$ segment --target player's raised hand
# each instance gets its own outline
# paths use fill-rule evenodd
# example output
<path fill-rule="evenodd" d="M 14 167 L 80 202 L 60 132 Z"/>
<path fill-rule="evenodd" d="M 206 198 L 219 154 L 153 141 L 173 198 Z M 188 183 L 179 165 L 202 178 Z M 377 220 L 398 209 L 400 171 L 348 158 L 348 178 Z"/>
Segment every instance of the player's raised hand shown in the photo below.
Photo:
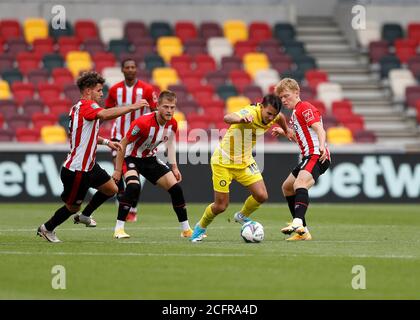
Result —
<path fill-rule="evenodd" d="M 248 116 L 243 116 L 245 117 L 241 118 L 241 122 L 244 123 L 251 123 L 253 120 L 253 116 L 251 115 L 246 115 Z"/>
<path fill-rule="evenodd" d="M 107 144 L 110 149 L 115 150 L 117 151 L 122 150 L 122 146 L 119 142 L 111 141 Z"/>

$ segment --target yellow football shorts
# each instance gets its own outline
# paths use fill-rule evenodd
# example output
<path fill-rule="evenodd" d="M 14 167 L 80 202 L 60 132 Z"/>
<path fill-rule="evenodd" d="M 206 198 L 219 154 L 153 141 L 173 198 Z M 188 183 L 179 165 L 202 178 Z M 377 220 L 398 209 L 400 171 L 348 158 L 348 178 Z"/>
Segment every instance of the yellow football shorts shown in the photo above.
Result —
<path fill-rule="evenodd" d="M 243 168 L 239 169 L 226 167 L 218 164 L 211 164 L 212 171 L 213 189 L 218 192 L 225 193 L 229 193 L 229 187 L 233 179 L 245 187 L 250 185 L 263 179 L 263 178 L 259 170 L 258 165 L 254 161 L 250 166 Z"/>

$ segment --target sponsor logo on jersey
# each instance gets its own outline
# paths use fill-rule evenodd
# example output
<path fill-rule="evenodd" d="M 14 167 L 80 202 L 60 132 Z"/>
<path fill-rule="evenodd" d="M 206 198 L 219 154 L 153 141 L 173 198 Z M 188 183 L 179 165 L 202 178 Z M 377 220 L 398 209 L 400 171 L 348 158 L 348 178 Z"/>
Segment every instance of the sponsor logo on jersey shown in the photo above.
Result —
<path fill-rule="evenodd" d="M 96 103 L 92 103 L 91 106 L 93 109 L 96 109 L 101 107 Z"/>
<path fill-rule="evenodd" d="M 314 119 L 314 115 L 312 110 L 310 109 L 303 111 L 302 114 L 304 118 L 307 123 Z"/>

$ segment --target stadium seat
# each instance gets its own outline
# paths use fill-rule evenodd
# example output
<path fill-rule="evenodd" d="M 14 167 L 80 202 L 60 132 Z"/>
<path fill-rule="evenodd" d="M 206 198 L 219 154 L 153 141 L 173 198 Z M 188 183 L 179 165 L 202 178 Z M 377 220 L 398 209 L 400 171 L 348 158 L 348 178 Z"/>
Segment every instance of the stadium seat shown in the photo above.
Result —
<path fill-rule="evenodd" d="M 23 78 L 23 77 L 19 70 L 15 69 L 11 69 L 9 70 L 3 71 L 1 74 L 2 79 L 6 81 L 11 85 L 15 82 L 17 81 L 22 82 Z"/>
<path fill-rule="evenodd" d="M 211 113 L 206 110 L 212 110 L 219 109 L 221 113 L 222 112 L 224 113 L 225 106 L 225 102 L 217 97 L 216 96 L 212 98 L 214 99 L 208 100 L 200 101 L 200 106 L 204 113 L 208 114 Z"/>
<path fill-rule="evenodd" d="M 343 127 L 332 127 L 327 130 L 327 140 L 329 144 L 334 144 L 338 145 L 343 144 L 348 144 L 353 143 L 353 139 L 351 131 L 347 128 Z"/>
<path fill-rule="evenodd" d="M 221 69 L 228 73 L 234 70 L 238 70 L 242 69 L 242 61 L 240 58 L 232 56 L 228 56 L 230 57 L 223 57 L 221 61 Z"/>
<path fill-rule="evenodd" d="M 392 69 L 389 73 L 389 79 L 391 90 L 393 94 L 394 101 L 399 102 L 404 102 L 405 98 L 405 91 L 407 87 L 416 85 L 416 81 L 411 71 L 406 69 Z"/>
<path fill-rule="evenodd" d="M 19 38 L 23 36 L 21 26 L 17 20 L 7 19 L 2 19 L 4 20 L 0 20 L 0 37 L 7 41 L 8 39 L 13 38 Z"/>
<path fill-rule="evenodd" d="M 411 22 L 413 23 L 409 23 L 407 29 L 407 34 L 408 38 L 416 41 L 418 45 L 419 43 L 420 45 L 420 23 L 418 22 Z"/>
<path fill-rule="evenodd" d="M 333 101 L 331 105 L 331 110 L 333 115 L 342 114 L 353 114 L 353 109 L 351 101 L 347 100 L 342 100 L 338 101 Z"/>
<path fill-rule="evenodd" d="M 13 55 L 5 54 L 1 54 L 0 57 L 0 72 L 2 72 L 8 70 L 13 69 L 14 61 L 14 57 Z"/>
<path fill-rule="evenodd" d="M 38 69 L 40 66 L 41 59 L 41 55 L 36 53 L 28 52 L 21 52 L 17 54 L 17 59 L 18 67 L 20 71 L 23 75 L 26 75 L 31 71 Z"/>
<path fill-rule="evenodd" d="M 207 50 L 209 54 L 210 55 L 214 58 L 217 63 L 221 63 L 220 62 L 224 57 L 228 57 L 232 56 L 233 52 L 233 48 L 231 44 L 226 38 L 222 37 L 212 37 L 207 40 Z"/>
<path fill-rule="evenodd" d="M 92 20 L 77 20 L 74 25 L 74 31 L 75 36 L 79 38 L 80 42 L 82 42 L 86 40 L 86 39 L 99 38 L 97 27 L 94 21 Z"/>
<path fill-rule="evenodd" d="M 119 40 L 114 39 L 109 42 L 109 51 L 115 55 L 117 57 L 119 57 L 122 53 L 126 53 L 130 52 L 131 48 L 129 47 L 131 46 L 128 40 L 124 39 L 117 39 Z"/>
<path fill-rule="evenodd" d="M 149 33 L 147 28 L 143 21 L 127 21 L 124 26 L 124 35 L 126 39 L 133 43 L 133 40 L 140 38 L 143 38 L 149 36 Z"/>
<path fill-rule="evenodd" d="M 223 37 L 223 31 L 221 27 L 217 22 L 205 21 L 200 24 L 199 29 L 199 35 L 207 41 L 209 38 L 218 37 Z"/>
<path fill-rule="evenodd" d="M 40 140 L 40 133 L 38 129 L 20 128 L 19 127 L 16 131 L 16 140 L 19 142 L 25 143 L 32 142 L 39 142 Z"/>
<path fill-rule="evenodd" d="M 358 130 L 354 132 L 352 132 L 353 136 L 355 142 L 360 143 L 372 143 L 370 144 L 376 143 L 377 140 L 375 135 L 372 131 L 368 130 Z"/>
<path fill-rule="evenodd" d="M 358 29 L 356 32 L 357 39 L 362 51 L 366 51 L 370 43 L 374 41 L 378 41 L 381 40 L 381 31 L 378 22 L 374 21 L 367 21 L 366 24 L 366 29 Z"/>
<path fill-rule="evenodd" d="M 31 120 L 30 116 L 22 114 L 16 114 L 7 118 L 7 122 L 8 128 L 14 131 L 16 131 L 17 128 L 28 128 L 31 122 Z"/>
<path fill-rule="evenodd" d="M 41 138 L 43 142 L 48 144 L 61 143 L 66 143 L 67 141 L 67 136 L 66 132 L 64 128 L 60 126 L 43 126 L 41 130 Z"/>
<path fill-rule="evenodd" d="M 16 55 L 20 52 L 28 51 L 28 46 L 26 42 L 23 38 L 9 38 L 6 42 L 6 52 L 12 55 Z"/>
<path fill-rule="evenodd" d="M 150 34 L 152 38 L 156 40 L 161 37 L 168 37 L 173 35 L 173 31 L 171 26 L 167 22 L 161 21 L 155 21 L 150 24 Z"/>
<path fill-rule="evenodd" d="M 4 129 L 0 128 L 0 142 L 9 142 L 13 141 L 15 134 L 14 136 L 14 131 L 9 129 Z"/>
<path fill-rule="evenodd" d="M 185 85 L 181 84 L 178 84 L 174 85 L 169 85 L 167 89 L 175 93 L 177 97 L 177 104 L 180 105 L 189 99 L 189 94 L 187 89 Z"/>
<path fill-rule="evenodd" d="M 42 58 L 45 54 L 54 53 L 55 49 L 54 46 L 54 42 L 53 38 L 47 37 L 48 38 L 36 39 L 34 40 L 32 44 L 32 50 L 33 52 L 39 54 Z"/>
<path fill-rule="evenodd" d="M 284 47 L 285 53 L 294 58 L 293 59 L 293 60 L 297 60 L 295 59 L 300 56 L 306 55 L 306 50 L 303 42 L 299 41 L 289 41 L 283 43 Z"/>
<path fill-rule="evenodd" d="M 149 54 L 145 56 L 145 65 L 146 69 L 152 72 L 154 68 L 156 68 L 165 67 L 165 63 L 161 56 L 160 56 L 156 54 Z"/>
<path fill-rule="evenodd" d="M 102 72 L 102 70 L 106 67 L 112 67 L 116 66 L 116 60 L 114 55 L 110 52 L 99 52 L 94 54 L 92 58 L 95 66 L 95 70 L 98 72 Z"/>
<path fill-rule="evenodd" d="M 171 57 L 170 63 L 171 67 L 181 73 L 185 71 L 190 71 L 192 70 L 192 66 L 193 60 L 191 56 L 184 54 L 183 55 L 175 56 Z"/>
<path fill-rule="evenodd" d="M 257 42 L 254 40 L 250 40 L 245 40 L 237 41 L 234 45 L 234 55 L 242 59 L 245 54 L 258 51 L 257 50 Z"/>
<path fill-rule="evenodd" d="M 404 32 L 401 25 L 398 23 L 386 23 L 382 25 L 381 38 L 384 40 L 388 41 L 389 44 L 393 45 L 395 40 L 397 39 L 404 38 Z"/>
<path fill-rule="evenodd" d="M 405 92 L 406 100 L 406 104 L 408 107 L 412 107 L 415 108 L 416 104 L 417 101 L 420 100 L 420 86 L 416 85 L 414 86 L 410 86 L 406 87 Z"/>
<path fill-rule="evenodd" d="M 124 36 L 124 28 L 123 23 L 120 19 L 114 18 L 104 18 L 99 21 L 98 27 L 99 25 L 99 31 L 101 40 L 105 43 L 108 43 L 112 40 L 118 39 L 122 39 Z"/>
<path fill-rule="evenodd" d="M 295 29 L 292 24 L 288 23 L 276 23 L 274 26 L 274 32 L 273 36 L 277 39 L 282 43 L 293 40 L 295 39 L 295 35 L 296 33 Z"/>
<path fill-rule="evenodd" d="M 207 74 L 210 72 L 216 71 L 216 63 L 214 59 L 210 56 L 206 54 L 199 54 L 195 56 L 194 55 L 195 68 L 195 72 L 201 73 L 203 74 Z"/>
<path fill-rule="evenodd" d="M 309 100 L 308 102 L 310 103 L 317 108 L 320 113 L 322 117 L 323 116 L 325 115 L 327 110 L 325 105 L 322 101 L 318 100 Z"/>
<path fill-rule="evenodd" d="M 29 83 L 34 83 L 32 84 L 37 85 L 40 83 L 44 82 L 48 82 L 49 77 L 49 73 L 47 69 L 36 69 L 31 71 L 27 74 L 27 78 Z"/>
<path fill-rule="evenodd" d="M 82 43 L 80 39 L 74 36 L 63 36 L 58 39 L 58 51 L 62 57 L 65 57 L 69 52 L 74 51 L 79 51 L 80 49 L 81 43 Z"/>
<path fill-rule="evenodd" d="M 24 33 L 25 39 L 27 43 L 32 44 L 35 39 L 43 39 L 48 38 L 48 25 L 46 20 L 42 18 L 27 18 L 24 22 Z"/>
<path fill-rule="evenodd" d="M 155 68 L 152 73 L 152 77 L 155 84 L 157 84 L 160 88 L 160 90 L 166 90 L 169 85 L 173 85 L 178 83 L 179 79 L 176 70 L 172 68 Z"/>
<path fill-rule="evenodd" d="M 134 49 L 134 54 L 138 54 L 142 56 L 142 61 L 146 55 L 151 54 L 156 54 L 156 49 L 154 41 L 152 38 L 139 38 L 131 41 L 133 45 Z"/>
<path fill-rule="evenodd" d="M 91 59 L 91 58 L 88 52 L 80 51 L 69 51 L 71 52 L 67 53 L 66 58 L 67 66 L 70 71 L 74 77 L 78 76 L 80 72 L 85 71 L 91 70 L 93 66 Z"/>
<path fill-rule="evenodd" d="M 308 86 L 304 85 L 300 86 L 300 94 L 301 100 L 305 101 L 306 100 L 311 100 L 315 99 L 316 95 L 316 90 Z"/>
<path fill-rule="evenodd" d="M 23 114 L 30 116 L 31 116 L 36 113 L 43 113 L 45 108 L 45 106 L 43 102 L 39 100 L 31 99 L 27 99 L 29 100 L 24 101 L 22 105 Z"/>
<path fill-rule="evenodd" d="M 102 52 L 101 53 L 106 51 L 104 43 L 99 39 L 86 39 L 83 43 L 83 50 L 88 52 L 91 56 L 96 55 L 94 54 Z"/>
<path fill-rule="evenodd" d="M 301 55 L 294 58 L 294 61 L 297 66 L 298 70 L 302 71 L 304 74 L 309 70 L 317 69 L 317 65 L 316 61 L 313 57 L 305 55 Z"/>
<path fill-rule="evenodd" d="M 152 77 L 152 73 L 149 70 L 145 69 L 137 68 L 137 78 L 140 80 L 147 82 L 151 82 Z"/>
<path fill-rule="evenodd" d="M 2 113 L 0 111 L 0 129 L 3 129 L 4 125 L 4 117 Z"/>
<path fill-rule="evenodd" d="M 221 85 L 223 86 L 219 86 L 216 91 L 220 98 L 226 101 L 229 97 L 236 96 L 238 95 L 238 91 L 237 90 L 234 86 L 230 85 Z"/>
<path fill-rule="evenodd" d="M 9 100 L 0 100 L 0 109 L 3 116 L 6 120 L 10 117 L 17 114 L 18 112 L 18 107 L 17 103 L 13 100 Z"/>
<path fill-rule="evenodd" d="M 80 91 L 78 87 L 74 84 L 70 84 L 64 86 L 63 90 L 65 97 L 71 101 L 72 103 L 73 104 L 77 102 L 80 98 Z"/>
<path fill-rule="evenodd" d="M 183 105 L 178 105 L 178 108 L 180 112 L 181 110 L 184 114 L 188 114 L 192 112 L 197 112 L 200 108 L 200 106 L 196 103 L 198 102 L 192 101 L 187 101 L 182 104 Z"/>
<path fill-rule="evenodd" d="M 202 85 L 198 84 L 198 85 L 188 88 L 190 92 L 190 93 L 199 104 L 204 100 L 213 100 L 215 92 L 214 87 L 210 85 Z"/>
<path fill-rule="evenodd" d="M 190 21 L 179 21 L 175 23 L 175 34 L 184 44 L 188 40 L 197 38 L 198 32 L 198 31 L 194 23 Z"/>
<path fill-rule="evenodd" d="M 59 54 L 46 54 L 48 55 L 44 55 L 44 56 L 42 59 L 43 66 L 51 73 L 52 70 L 56 68 L 60 68 L 64 67 L 64 61 L 61 55 Z"/>
<path fill-rule="evenodd" d="M 261 70 L 265 70 L 269 68 L 269 62 L 267 56 L 263 53 L 249 53 L 244 55 L 243 59 L 244 69 L 254 78 L 256 73 Z"/>
<path fill-rule="evenodd" d="M 238 41 L 243 40 L 247 40 L 248 38 L 248 30 L 247 26 L 245 22 L 241 20 L 226 20 L 223 25 L 224 37 L 229 40 L 229 42 L 233 45 Z"/>
<path fill-rule="evenodd" d="M 310 88 L 316 89 L 319 83 L 328 82 L 328 75 L 325 71 L 313 69 L 310 70 L 307 70 L 305 73 L 305 78 L 307 81 Z"/>
<path fill-rule="evenodd" d="M 363 130 L 365 129 L 364 120 L 362 116 L 356 115 L 350 115 L 352 116 L 347 115 L 346 117 L 341 118 L 337 118 L 337 119 L 341 124 L 347 128 L 352 132 L 355 132 L 359 130 Z"/>
<path fill-rule="evenodd" d="M 379 63 L 380 59 L 385 56 L 390 54 L 390 51 L 388 42 L 384 40 L 379 40 L 381 41 L 373 41 L 369 43 L 369 56 L 371 63 Z"/>
<path fill-rule="evenodd" d="M 52 70 L 52 77 L 54 85 L 59 87 L 59 89 L 63 89 L 65 85 L 70 84 L 74 82 L 74 79 L 72 73 L 66 68 L 56 68 Z"/>
<path fill-rule="evenodd" d="M 332 101 L 343 100 L 343 98 L 342 89 L 340 85 L 336 83 L 325 82 L 318 85 L 317 89 L 317 93 L 318 99 L 322 101 L 324 103 L 328 110 L 331 110 L 332 105 Z"/>
<path fill-rule="evenodd" d="M 388 77 L 388 74 L 390 70 L 395 69 L 399 69 L 401 68 L 401 64 L 399 60 L 396 56 L 392 55 L 389 55 L 382 57 L 379 62 L 380 64 L 380 75 L 382 79 Z"/>
<path fill-rule="evenodd" d="M 38 85 L 38 90 L 39 96 L 44 103 L 48 105 L 51 101 L 57 100 L 60 98 L 61 90 L 64 88 L 65 84 L 63 83 L 57 83 L 53 82 L 55 83 L 42 83 Z"/>
<path fill-rule="evenodd" d="M 252 83 L 252 79 L 251 77 L 246 71 L 242 70 L 232 70 L 229 74 L 229 78 L 231 82 L 238 90 L 238 92 L 242 92 L 244 88 Z"/>
<path fill-rule="evenodd" d="M 265 94 L 269 93 L 269 88 L 272 86 L 277 84 L 280 80 L 279 74 L 278 74 L 277 70 L 271 69 L 264 69 L 266 70 L 261 70 L 256 72 L 254 80 L 256 85 L 260 86 L 263 91 Z"/>
<path fill-rule="evenodd" d="M 251 104 L 251 100 L 248 98 L 244 96 L 233 96 L 226 99 L 226 107 L 227 111 L 225 112 L 229 113 L 236 112 L 240 110 L 244 107 Z"/>
<path fill-rule="evenodd" d="M 59 28 L 56 26 L 54 26 L 54 24 L 51 20 L 48 24 L 48 28 L 49 36 L 55 39 L 57 39 L 64 36 L 65 37 L 73 36 L 74 34 L 74 30 L 72 25 L 69 20 L 70 19 L 67 19 L 63 22 L 65 23 L 64 28 Z"/>
<path fill-rule="evenodd" d="M 207 42 L 203 39 L 198 38 L 194 39 L 189 39 L 184 42 L 184 53 L 193 56 L 199 54 L 208 54 L 207 49 Z"/>
<path fill-rule="evenodd" d="M 399 59 L 401 63 L 407 63 L 410 58 L 416 55 L 417 41 L 413 39 L 396 39 L 394 43 L 395 45 L 395 54 Z"/>
<path fill-rule="evenodd" d="M 9 99 L 12 97 L 9 84 L 7 81 L 1 80 L 0 81 L 0 100 L 4 100 Z M 1 108 L 0 111 L 1 113 Z"/>
<path fill-rule="evenodd" d="M 170 63 L 169 62 L 172 56 L 182 55 L 183 49 L 182 43 L 180 39 L 176 37 L 160 37 L 157 41 L 157 51 L 160 56 L 164 59 L 166 63 Z"/>
<path fill-rule="evenodd" d="M 25 100 L 34 98 L 33 97 L 35 92 L 35 88 L 33 84 L 28 83 L 24 83 L 20 81 L 15 81 L 11 86 L 12 91 L 14 99 L 17 103 L 21 105 Z"/>
<path fill-rule="evenodd" d="M 243 90 L 242 95 L 248 98 L 254 103 L 261 102 L 264 95 L 262 90 L 261 87 L 254 85 L 251 84 L 251 85 L 246 86 Z"/>
<path fill-rule="evenodd" d="M 46 103 L 48 107 L 49 113 L 58 117 L 62 114 L 68 114 L 72 105 L 72 101 L 68 99 L 60 99 L 56 100 L 52 100 L 47 103 Z"/>
<path fill-rule="evenodd" d="M 222 69 L 220 70 L 214 71 L 206 74 L 206 79 L 207 83 L 211 85 L 216 88 L 222 85 L 226 84 L 226 81 L 228 73 Z"/>
<path fill-rule="evenodd" d="M 32 115 L 32 119 L 33 127 L 36 129 L 40 130 L 42 127 L 47 126 L 53 126 L 57 124 L 58 120 L 58 116 L 55 114 L 50 114 L 36 113 Z"/>
<path fill-rule="evenodd" d="M 260 41 L 268 39 L 270 39 L 274 36 L 272 34 L 271 27 L 265 22 L 252 22 L 249 26 L 249 39 L 252 39 Z"/>
<path fill-rule="evenodd" d="M 124 77 L 121 71 L 121 68 L 119 67 L 105 67 L 102 71 L 102 75 L 105 79 L 106 83 L 109 87 L 111 87 L 115 84 L 119 82 L 124 80 Z"/>

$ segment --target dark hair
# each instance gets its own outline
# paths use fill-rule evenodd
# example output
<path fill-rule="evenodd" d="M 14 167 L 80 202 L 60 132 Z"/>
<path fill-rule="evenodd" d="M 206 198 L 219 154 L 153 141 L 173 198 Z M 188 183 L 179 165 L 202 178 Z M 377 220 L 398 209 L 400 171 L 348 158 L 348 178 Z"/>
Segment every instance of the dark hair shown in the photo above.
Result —
<path fill-rule="evenodd" d="M 94 71 L 87 71 L 89 72 L 84 72 L 77 80 L 77 85 L 81 93 L 84 89 L 89 88 L 93 88 L 98 84 L 102 84 L 102 86 L 105 82 L 105 79 L 98 73 Z"/>
<path fill-rule="evenodd" d="M 132 58 L 127 58 L 121 61 L 121 68 L 124 68 L 126 62 L 131 61 L 133 61 L 136 67 L 137 67 L 137 62 Z"/>
<path fill-rule="evenodd" d="M 177 99 L 175 93 L 169 90 L 164 90 L 159 94 L 158 101 L 159 105 L 161 103 L 163 99 L 168 99 L 166 100 L 172 101 Z"/>
<path fill-rule="evenodd" d="M 279 112 L 281 111 L 282 106 L 281 99 L 277 96 L 274 94 L 268 94 L 263 97 L 262 104 L 265 108 L 266 107 L 270 105 L 274 108 Z"/>

